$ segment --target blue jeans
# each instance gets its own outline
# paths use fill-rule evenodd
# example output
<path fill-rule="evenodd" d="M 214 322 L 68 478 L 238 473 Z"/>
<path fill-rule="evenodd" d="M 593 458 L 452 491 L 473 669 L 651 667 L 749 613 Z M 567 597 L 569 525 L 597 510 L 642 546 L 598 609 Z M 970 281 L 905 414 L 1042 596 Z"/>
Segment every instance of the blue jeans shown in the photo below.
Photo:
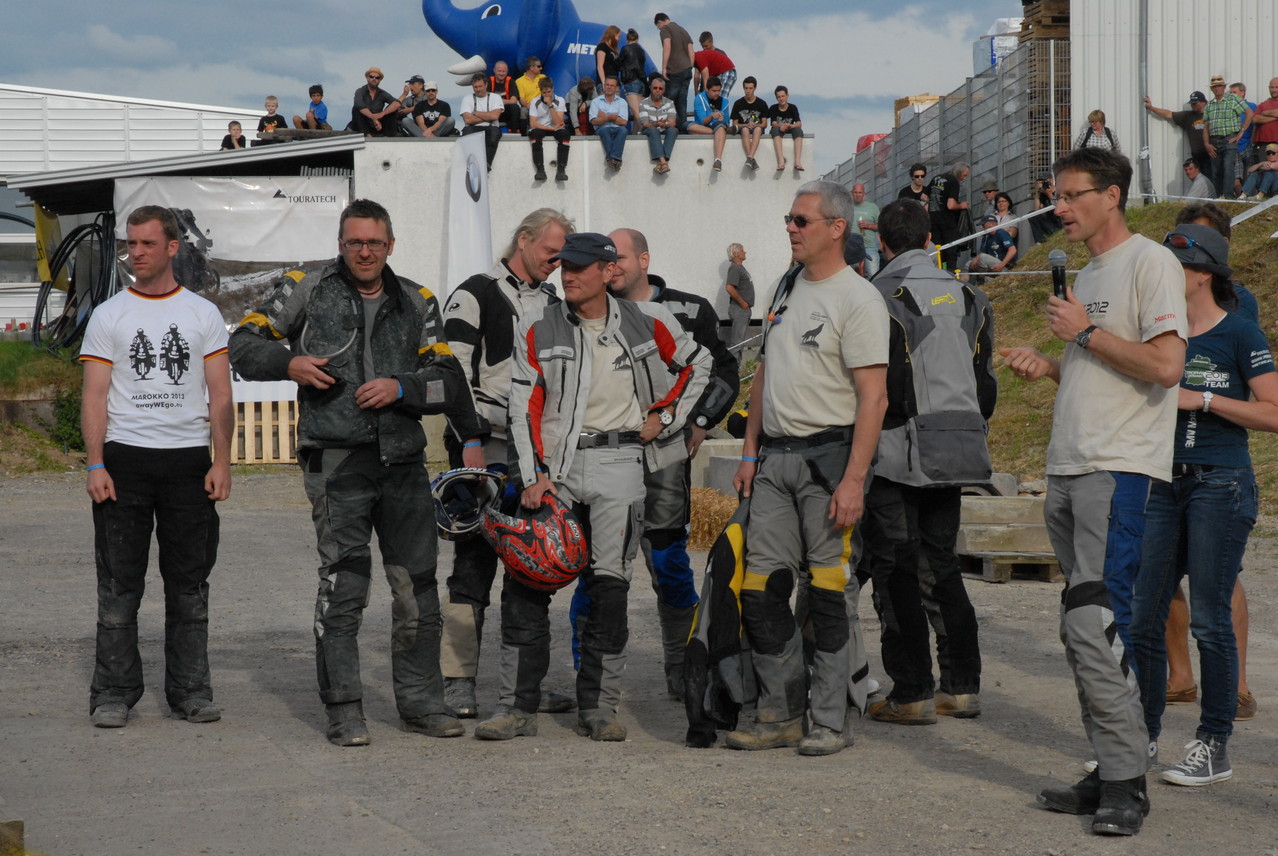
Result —
<path fill-rule="evenodd" d="M 1131 632 L 1133 636 L 1142 701 L 1151 741 L 1157 738 L 1165 705 L 1167 666 L 1165 627 L 1171 599 L 1182 577 L 1188 576 L 1192 634 L 1197 642 L 1200 659 L 1201 709 L 1197 738 L 1224 741 L 1230 736 L 1237 702 L 1238 658 L 1232 622 L 1231 599 L 1246 544 L 1257 513 L 1257 489 L 1251 468 L 1203 467 L 1188 465 L 1189 471 L 1168 483 L 1154 483 L 1149 500 L 1144 554 L 1136 581 Z"/>
<path fill-rule="evenodd" d="M 1244 194 L 1250 196 L 1262 191 L 1266 196 L 1271 196 L 1278 192 L 1278 171 L 1270 170 L 1268 171 L 1257 171 L 1250 174 L 1246 179 L 1243 189 Z"/>
<path fill-rule="evenodd" d="M 1212 135 L 1210 139 L 1212 145 L 1216 147 L 1217 157 L 1211 158 L 1209 177 L 1216 191 L 1217 196 L 1232 198 L 1235 174 L 1235 161 L 1237 157 L 1236 143 L 1229 142 L 1228 137 Z"/>
<path fill-rule="evenodd" d="M 627 131 L 625 127 L 617 125 L 602 125 L 597 128 L 597 133 L 600 138 L 607 159 L 621 160 L 626 139 Z"/>
<path fill-rule="evenodd" d="M 672 151 L 678 136 L 678 129 L 674 127 L 669 127 L 662 129 L 655 127 L 650 127 L 642 131 L 647 138 L 651 160 L 657 160 L 664 157 L 667 161 L 671 157 Z M 1278 177 L 1278 172 L 1273 174 Z"/>
<path fill-rule="evenodd" d="M 687 122 L 687 100 L 693 73 L 692 68 L 685 71 L 670 74 L 668 78 L 667 97 L 674 105 L 676 109 L 676 124 L 681 133 L 686 132 Z"/>

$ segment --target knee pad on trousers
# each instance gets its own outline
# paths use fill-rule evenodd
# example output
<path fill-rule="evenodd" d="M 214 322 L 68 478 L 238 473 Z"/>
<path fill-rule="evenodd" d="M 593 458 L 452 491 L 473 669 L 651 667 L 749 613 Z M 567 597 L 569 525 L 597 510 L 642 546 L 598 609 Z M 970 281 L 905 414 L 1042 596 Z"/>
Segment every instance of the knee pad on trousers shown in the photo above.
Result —
<path fill-rule="evenodd" d="M 624 651 L 628 640 L 627 599 L 629 584 L 624 580 L 607 576 L 594 576 L 586 583 L 586 592 L 590 599 L 590 610 L 582 637 L 582 648 L 606 654 L 619 654 Z"/>
<path fill-rule="evenodd" d="M 552 593 L 537 591 L 522 585 L 508 577 L 501 596 L 502 630 L 503 643 L 518 647 L 538 645 L 540 639 L 549 634 L 549 621 L 548 610 Z"/>
<path fill-rule="evenodd" d="M 694 606 L 698 600 L 694 577 L 686 547 L 687 539 L 685 530 L 660 530 L 645 534 L 651 546 L 651 558 L 656 589 L 660 603 L 679 608 Z"/>
<path fill-rule="evenodd" d="M 808 618 L 812 626 L 813 640 L 816 650 L 823 652 L 837 652 L 846 645 L 850 637 L 850 633 L 845 596 L 843 591 L 834 591 L 812 587 L 808 589 L 807 596 Z"/>
<path fill-rule="evenodd" d="M 753 648 L 763 654 L 775 656 L 780 655 L 796 629 L 789 603 L 794 584 L 793 574 L 788 570 L 778 570 L 769 575 L 763 591 L 742 591 L 741 595 L 743 624 L 750 637 Z"/>
<path fill-rule="evenodd" d="M 1106 609 L 1112 609 L 1110 595 L 1107 585 L 1102 581 L 1090 581 L 1067 587 L 1062 593 L 1062 602 L 1067 611 L 1085 606 L 1096 606 Z"/>

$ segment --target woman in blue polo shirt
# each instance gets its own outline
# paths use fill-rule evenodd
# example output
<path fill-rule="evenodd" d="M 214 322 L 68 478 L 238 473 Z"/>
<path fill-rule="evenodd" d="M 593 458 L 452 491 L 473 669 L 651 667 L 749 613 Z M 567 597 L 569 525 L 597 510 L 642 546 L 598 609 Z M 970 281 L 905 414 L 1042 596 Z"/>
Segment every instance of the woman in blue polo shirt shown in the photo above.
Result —
<path fill-rule="evenodd" d="M 1186 745 L 1186 759 L 1162 772 L 1164 782 L 1198 787 L 1233 776 L 1226 749 L 1237 705 L 1238 658 L 1230 602 L 1240 564 L 1257 511 L 1256 487 L 1248 449 L 1248 429 L 1278 431 L 1278 376 L 1266 338 L 1254 322 L 1229 309 L 1235 305 L 1226 239 L 1210 227 L 1183 223 L 1163 240 L 1184 266 L 1189 334 L 1185 371 L 1180 387 L 1172 482 L 1153 482 L 1148 505 L 1141 566 L 1135 584 L 1131 630 L 1145 718 L 1152 744 L 1159 737 L 1166 696 L 1167 660 L 1164 629 L 1171 599 L 1182 577 L 1188 577 L 1192 632 L 1200 655 L 1201 713 L 1194 740 Z"/>

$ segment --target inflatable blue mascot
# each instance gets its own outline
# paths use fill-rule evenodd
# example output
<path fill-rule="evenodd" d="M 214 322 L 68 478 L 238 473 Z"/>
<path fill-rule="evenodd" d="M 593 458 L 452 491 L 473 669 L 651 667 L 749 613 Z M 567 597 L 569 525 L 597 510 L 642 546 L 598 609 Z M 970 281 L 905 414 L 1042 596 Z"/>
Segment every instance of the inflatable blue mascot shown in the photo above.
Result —
<path fill-rule="evenodd" d="M 451 0 L 422 0 L 423 15 L 433 32 L 467 60 L 447 69 L 452 74 L 464 75 L 489 71 L 497 61 L 506 61 L 513 77 L 521 74 L 527 56 L 542 58 L 545 73 L 554 81 L 556 94 L 566 94 L 583 76 L 596 77 L 595 49 L 607 24 L 582 22 L 571 0 L 500 0 L 469 9 L 458 9 Z M 649 72 L 655 69 L 649 57 L 646 64 Z"/>

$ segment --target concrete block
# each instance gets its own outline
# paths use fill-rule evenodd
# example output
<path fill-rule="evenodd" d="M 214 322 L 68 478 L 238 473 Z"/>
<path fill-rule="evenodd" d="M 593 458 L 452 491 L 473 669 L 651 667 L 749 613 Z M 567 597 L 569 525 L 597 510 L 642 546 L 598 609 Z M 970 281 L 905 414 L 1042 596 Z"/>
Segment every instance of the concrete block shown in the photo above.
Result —
<path fill-rule="evenodd" d="M 1053 554 L 1045 524 L 1015 524 L 1005 525 L 995 524 L 976 524 L 961 526 L 956 545 L 957 552 L 964 554 L 979 553 L 996 553 Z"/>
<path fill-rule="evenodd" d="M 709 465 L 705 472 L 706 482 L 703 486 L 714 490 L 728 496 L 736 496 L 736 491 L 732 483 L 740 464 L 739 455 L 733 457 L 717 456 L 709 459 Z"/>
<path fill-rule="evenodd" d="M 743 441 L 729 438 L 727 439 L 708 439 L 704 441 L 697 455 L 691 462 L 691 480 L 690 484 L 692 488 L 700 488 L 713 487 L 707 480 L 707 474 L 710 468 L 712 459 L 716 457 L 732 458 L 733 464 L 733 474 L 739 462 Z M 731 477 L 729 475 L 729 493 L 731 493 L 730 485 Z"/>
<path fill-rule="evenodd" d="M 966 526 L 972 524 L 1043 524 L 1044 497 L 1002 497 L 964 496 L 962 500 L 961 525 Z"/>

